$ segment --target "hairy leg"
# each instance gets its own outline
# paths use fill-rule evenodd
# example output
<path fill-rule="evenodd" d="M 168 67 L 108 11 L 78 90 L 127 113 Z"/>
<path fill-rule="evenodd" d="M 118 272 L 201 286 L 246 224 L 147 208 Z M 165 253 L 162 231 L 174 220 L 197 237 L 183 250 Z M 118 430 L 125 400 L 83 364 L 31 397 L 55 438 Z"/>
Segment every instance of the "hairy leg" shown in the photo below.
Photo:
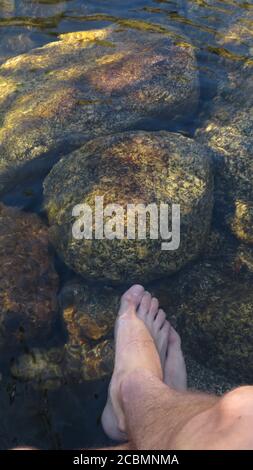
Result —
<path fill-rule="evenodd" d="M 127 433 L 132 447 L 136 449 L 173 449 L 172 444 L 176 437 L 184 426 L 195 416 L 213 406 L 217 401 L 216 396 L 187 392 L 179 392 L 169 387 L 146 370 L 139 370 L 126 377 L 121 386 L 121 392 L 122 404 L 126 418 Z"/>
<path fill-rule="evenodd" d="M 121 394 L 122 406 L 125 414 L 127 430 L 131 448 L 144 450 L 171 449 L 177 450 L 182 449 L 253 449 L 253 438 L 252 434 L 253 418 L 253 387 L 242 387 L 226 394 L 221 398 L 206 394 L 190 392 L 180 392 L 168 387 L 149 371 L 140 370 L 132 373 L 125 378 L 121 385 Z"/>
<path fill-rule="evenodd" d="M 253 450 L 253 436 L 252 432 L 253 426 L 253 386 L 244 386 L 236 389 L 226 394 L 216 402 L 215 406 L 196 416 L 182 429 L 175 442 L 176 448 L 182 448 L 186 449 L 189 444 L 194 449 L 237 450 Z"/>

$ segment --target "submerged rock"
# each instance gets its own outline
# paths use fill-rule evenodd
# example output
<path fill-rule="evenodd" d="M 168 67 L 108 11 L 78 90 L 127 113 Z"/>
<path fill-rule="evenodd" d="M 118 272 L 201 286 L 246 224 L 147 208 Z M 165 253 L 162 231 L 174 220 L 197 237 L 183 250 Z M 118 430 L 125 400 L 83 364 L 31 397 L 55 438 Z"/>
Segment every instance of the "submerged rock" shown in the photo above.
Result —
<path fill-rule="evenodd" d="M 215 186 L 215 218 L 224 221 L 230 228 L 235 236 L 242 242 L 253 243 L 253 185 L 252 181 L 253 163 L 253 131 L 253 104 L 252 61 L 253 42 L 252 27 L 252 9 L 246 5 L 230 2 L 221 2 L 214 0 L 208 0 L 204 2 L 190 2 L 187 6 L 187 15 L 191 28 L 187 29 L 187 34 L 194 38 L 193 42 L 195 46 L 199 45 L 200 50 L 199 67 L 203 89 L 204 100 L 197 125 L 201 127 L 195 134 L 202 143 L 209 144 L 216 155 L 215 162 L 216 171 Z M 208 100 L 205 86 L 212 88 L 214 99 Z M 201 70 L 201 60 L 204 65 Z"/>
<path fill-rule="evenodd" d="M 127 282 L 149 281 L 177 271 L 190 260 L 196 257 L 202 249 L 209 231 L 212 212 L 212 174 L 208 151 L 190 139 L 178 134 L 163 132 L 154 133 L 140 132 L 123 133 L 96 139 L 61 160 L 52 170 L 45 181 L 44 188 L 45 205 L 49 219 L 52 241 L 58 253 L 69 267 L 85 277 L 120 283 Z M 120 239 L 118 223 L 116 239 L 114 227 L 112 236 L 102 239 L 77 239 L 72 235 L 73 224 L 78 219 L 72 216 L 74 205 L 83 203 L 88 204 L 91 209 L 95 210 L 96 197 L 103 197 L 104 208 L 109 204 L 119 204 L 126 212 L 128 204 L 155 204 L 160 210 L 160 203 L 168 204 L 166 226 L 171 231 L 171 212 L 172 204 L 180 204 L 180 247 L 165 251 L 161 249 L 162 238 L 158 232 L 158 239 L 152 238 L 148 230 L 146 239 L 132 238 L 126 237 L 130 216 L 126 217 L 122 222 L 124 239 Z M 114 225 L 109 216 L 102 221 Z M 150 224 L 153 229 L 157 221 L 153 219 Z M 86 219 L 83 224 L 89 224 Z"/>
<path fill-rule="evenodd" d="M 184 302 L 179 313 L 183 314 L 181 318 L 181 328 L 191 352 L 206 365 L 236 380 L 251 383 L 253 376 L 253 369 L 252 365 L 253 357 L 253 314 L 252 307 L 253 303 L 252 282 L 239 281 L 238 277 L 232 279 L 215 269 L 211 269 L 210 266 L 200 266 L 196 271 L 192 271 L 186 282 L 188 286 L 190 282 L 199 288 L 194 289 L 188 301 Z"/>
<path fill-rule="evenodd" d="M 228 225 L 233 233 L 240 241 L 253 244 L 253 161 L 252 157 L 253 139 L 253 94 L 252 71 L 252 61 L 245 59 L 245 64 L 239 67 L 237 63 L 228 60 L 224 62 L 227 73 L 227 82 L 221 80 L 218 84 L 217 96 L 213 101 L 209 109 L 203 126 L 195 134 L 198 140 L 211 148 L 214 155 L 215 185 L 215 214 L 218 219 Z"/>
<path fill-rule="evenodd" d="M 252 27 L 252 7 L 250 4 L 212 0 L 206 0 L 202 2 L 195 0 L 185 5 L 184 17 L 180 16 L 177 11 L 169 13 L 174 21 L 186 24 L 187 33 L 192 39 L 195 47 L 198 46 L 201 51 L 205 50 L 205 59 L 209 53 L 227 59 L 235 64 L 242 63 L 244 59 L 252 57 L 252 53 L 251 48 L 253 44 Z M 208 60 L 206 62 L 208 67 Z"/>
<path fill-rule="evenodd" d="M 24 17 L 23 22 L 24 26 L 42 26 L 52 24 L 52 26 L 57 26 L 58 22 L 62 19 L 62 16 L 67 6 L 66 2 L 61 0 L 35 2 L 32 0 L 19 0 L 15 6 L 15 11 L 16 15 Z M 47 23 L 44 23 L 43 19 L 47 19 Z"/>
<path fill-rule="evenodd" d="M 3 31 L 1 48 L 0 55 L 0 64 L 4 62 L 11 57 L 20 54 L 24 53 L 32 49 L 35 45 L 31 37 L 31 32 L 22 32 L 14 34 L 13 35 L 13 31 L 10 33 Z"/>
<path fill-rule="evenodd" d="M 96 380 L 110 374 L 112 370 L 114 358 L 113 328 L 119 304 L 119 295 L 115 290 L 105 287 L 98 288 L 90 286 L 86 286 L 78 280 L 65 285 L 60 295 L 64 323 L 68 336 L 67 343 L 61 347 L 55 347 L 48 350 L 34 349 L 19 357 L 18 361 L 12 366 L 12 374 L 17 378 L 23 381 L 31 381 L 35 387 L 50 388 L 56 388 L 65 382 L 76 383 L 92 380 Z"/>
<path fill-rule="evenodd" d="M 158 118 L 166 118 L 166 122 L 184 117 L 193 112 L 198 102 L 198 74 L 192 46 L 186 42 L 177 40 L 159 32 L 140 30 L 126 30 L 122 27 L 109 27 L 104 29 L 60 35 L 60 40 L 9 60 L 0 67 L 0 169 L 0 193 L 30 173 L 45 171 L 63 154 L 96 136 L 136 127 L 149 127 Z"/>
<path fill-rule="evenodd" d="M 99 288 L 91 286 L 85 285 L 79 281 L 72 281 L 65 285 L 61 292 L 60 297 L 63 314 L 63 319 L 68 333 L 69 341 L 73 344 L 77 344 L 87 341 L 97 341 L 111 334 L 119 304 L 119 295 L 116 290 L 106 286 Z"/>
<path fill-rule="evenodd" d="M 44 350 L 37 348 L 32 349 L 27 353 L 20 356 L 11 366 L 11 375 L 22 382 L 29 382 L 35 388 L 48 389 L 53 390 L 67 383 L 81 383 L 86 381 L 97 380 L 110 375 L 113 369 L 114 353 L 114 349 L 112 340 L 105 340 L 92 347 L 84 343 L 75 346 L 70 343 L 61 348 L 59 347 Z"/>
<path fill-rule="evenodd" d="M 209 119 L 205 123 L 204 127 L 198 131 L 197 135 L 201 142 L 209 145 L 215 154 L 215 187 L 216 213 L 219 219 L 224 220 L 238 239 L 249 244 L 253 244 L 253 136 L 253 97 L 252 66 L 248 65 L 230 73 L 229 78 L 229 86 L 220 86 L 218 94 L 212 105 Z"/>
<path fill-rule="evenodd" d="M 238 383 L 252 383 L 253 375 L 253 275 L 252 250 L 244 244 L 233 250 L 232 245 L 228 244 L 224 251 L 224 244 L 221 252 L 214 257 L 204 258 L 153 289 L 154 293 L 161 298 L 162 305 L 174 322 L 182 336 L 182 343 L 184 351 L 192 356 L 200 363 L 229 379 L 234 380 Z"/>
<path fill-rule="evenodd" d="M 21 212 L 14 208 L 5 207 L 2 203 L 0 209 L 0 263 L 1 267 L 0 282 L 0 347 L 10 348 L 29 341 L 47 338 L 51 331 L 57 317 L 57 303 L 56 299 L 58 286 L 58 278 L 48 251 L 48 230 L 36 215 Z"/>

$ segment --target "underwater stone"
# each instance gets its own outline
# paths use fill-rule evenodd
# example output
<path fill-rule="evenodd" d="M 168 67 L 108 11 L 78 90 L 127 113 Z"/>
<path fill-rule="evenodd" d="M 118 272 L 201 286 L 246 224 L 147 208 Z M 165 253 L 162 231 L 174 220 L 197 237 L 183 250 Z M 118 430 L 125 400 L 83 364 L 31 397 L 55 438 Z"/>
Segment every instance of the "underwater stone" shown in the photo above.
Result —
<path fill-rule="evenodd" d="M 66 157 L 56 164 L 46 179 L 44 185 L 44 193 L 45 207 L 49 218 L 51 239 L 58 253 L 67 265 L 86 278 L 118 283 L 130 282 L 149 281 L 177 271 L 185 264 L 197 256 L 203 247 L 209 230 L 213 204 L 213 194 L 212 173 L 208 150 L 190 139 L 178 134 L 161 131 L 152 133 L 144 132 L 122 133 L 93 140 Z M 168 226 L 171 231 L 171 212 L 172 204 L 180 204 L 181 225 L 180 230 L 181 239 L 179 248 L 165 251 L 161 249 L 161 237 L 152 240 L 148 231 L 146 239 L 78 239 L 73 237 L 72 230 L 76 218 L 72 216 L 72 210 L 76 204 L 86 203 L 94 210 L 95 200 L 97 196 L 104 197 L 104 206 L 111 203 L 119 204 L 126 210 L 127 204 L 156 204 L 160 209 L 160 203 L 168 204 Z M 125 234 L 127 221 L 125 217 Z"/>
<path fill-rule="evenodd" d="M 62 309 L 64 323 L 68 333 L 69 341 L 76 344 L 81 343 L 87 340 L 96 341 L 106 337 L 109 334 L 111 334 L 119 304 L 120 297 L 118 292 L 110 287 L 102 286 L 100 288 L 85 284 L 79 281 L 71 281 L 64 286 L 60 294 L 60 301 Z"/>
<path fill-rule="evenodd" d="M 200 142 L 210 146 L 214 154 L 215 180 L 215 211 L 218 218 L 226 223 L 237 238 L 243 242 L 253 244 L 253 124 L 253 96 L 252 65 L 246 65 L 238 70 L 230 72 L 230 84 L 225 86 L 220 85 L 217 96 L 214 100 L 210 111 L 210 115 L 203 128 L 198 130 L 197 137 Z"/>
<path fill-rule="evenodd" d="M 172 121 L 189 116 L 195 110 L 198 103 L 199 89 L 197 66 L 192 46 L 186 41 L 179 40 L 176 34 L 172 38 L 161 32 L 134 30 L 126 30 L 122 27 L 110 27 L 98 30 L 78 32 L 61 35 L 59 40 L 25 54 L 10 59 L 0 66 L 0 147 L 0 193 L 5 191 L 19 180 L 31 175 L 47 171 L 59 157 L 88 140 L 97 136 L 124 130 L 153 125 L 159 119 L 166 119 L 166 127 Z"/>
<path fill-rule="evenodd" d="M 111 374 L 113 369 L 114 357 L 114 345 L 112 340 L 105 340 L 92 347 L 84 343 L 75 346 L 70 343 L 62 347 L 57 347 L 46 350 L 35 348 L 31 349 L 28 353 L 22 355 L 12 364 L 11 369 L 12 376 L 21 381 L 30 383 L 35 388 L 53 390 L 67 383 L 73 384 L 87 381 L 98 380 Z"/>
<path fill-rule="evenodd" d="M 48 230 L 36 215 L 24 213 L 14 208 L 6 207 L 1 203 L 0 208 L 0 263 L 1 267 L 0 282 L 0 347 L 11 348 L 35 340 L 48 338 L 57 317 L 57 301 L 58 277 L 53 266 L 53 262 L 48 253 L 49 242 L 48 237 Z"/>
<path fill-rule="evenodd" d="M 30 350 L 27 354 L 21 355 L 12 367 L 12 374 L 20 380 L 30 382 L 34 387 L 54 389 L 67 382 L 76 383 L 92 380 L 97 380 L 111 374 L 114 361 L 114 352 L 113 329 L 119 305 L 120 293 L 111 288 L 105 286 L 97 287 L 86 285 L 78 280 L 73 280 L 65 285 L 60 293 L 60 302 L 62 311 L 64 327 L 68 336 L 67 342 L 61 347 L 55 347 L 47 350 L 36 348 Z"/>
<path fill-rule="evenodd" d="M 182 306 L 176 314 L 182 317 L 179 319 L 180 329 L 183 335 L 182 339 L 195 357 L 203 363 L 217 371 L 221 372 L 226 376 L 242 382 L 251 382 L 253 377 L 253 334 L 253 318 L 252 314 L 253 296 L 252 286 L 253 281 L 240 280 L 239 274 L 232 278 L 219 271 L 208 266 L 203 265 L 192 271 L 185 280 L 186 286 L 195 285 L 187 300 L 182 302 Z"/>
<path fill-rule="evenodd" d="M 15 56 L 18 54 L 22 54 L 34 48 L 35 45 L 31 38 L 31 32 L 21 32 L 23 33 L 13 35 L 13 31 L 10 33 L 3 31 L 1 48 L 0 57 L 0 64 L 4 62 L 11 57 Z"/>
<path fill-rule="evenodd" d="M 230 380 L 235 380 L 237 384 L 251 383 L 253 376 L 253 271 L 253 256 L 252 249 L 246 245 L 235 246 L 231 243 L 226 242 L 215 255 L 210 253 L 170 278 L 149 289 L 160 299 L 161 307 L 167 312 L 168 316 L 180 333 L 185 354 L 193 357 L 199 363 Z"/>

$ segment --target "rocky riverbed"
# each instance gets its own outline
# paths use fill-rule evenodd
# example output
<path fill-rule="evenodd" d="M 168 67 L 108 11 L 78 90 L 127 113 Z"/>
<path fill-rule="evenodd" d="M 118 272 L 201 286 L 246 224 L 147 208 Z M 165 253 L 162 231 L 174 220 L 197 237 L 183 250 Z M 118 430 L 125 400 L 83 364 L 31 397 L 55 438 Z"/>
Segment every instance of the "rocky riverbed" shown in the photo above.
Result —
<path fill-rule="evenodd" d="M 32 1 L 11 3 L 6 0 L 6 7 L 0 13 L 5 41 L 0 46 L 0 245 L 1 274 L 0 301 L 1 397 L 7 405 L 2 417 L 6 427 L 2 447 L 8 447 L 20 442 L 11 426 L 6 425 L 16 409 L 18 435 L 30 440 L 28 429 L 37 429 L 30 444 L 48 447 L 83 446 L 83 441 L 77 439 L 81 425 L 78 416 L 86 419 L 85 430 L 93 422 L 92 438 L 84 444 L 93 445 L 106 441 L 95 423 L 102 409 L 108 379 L 112 371 L 114 354 L 113 327 L 120 296 L 132 282 L 142 283 L 158 297 L 169 318 L 181 334 L 189 372 L 189 387 L 220 394 L 236 385 L 253 382 L 253 166 L 252 5 L 236 7 L 225 2 L 175 2 L 174 10 L 165 2 L 130 2 L 125 17 L 123 5 L 120 16 L 114 3 L 103 12 L 97 7 L 74 5 L 78 14 L 74 19 L 65 2 L 51 2 L 49 10 Z M 102 197 L 105 205 L 150 204 L 179 204 L 181 215 L 180 246 L 174 251 L 161 251 L 162 237 L 138 240 L 116 237 L 97 239 L 77 239 L 73 237 L 73 207 L 84 204 L 94 208 L 97 197 Z M 71 423 L 69 406 L 63 404 L 67 396 L 76 412 L 73 437 L 68 429 Z M 26 395 L 24 413 L 19 410 L 21 397 Z M 126 218 L 120 228 L 126 233 Z M 56 405 L 56 394 L 63 405 Z M 167 225 L 172 224 L 171 211 Z M 25 417 L 25 429 L 20 424 Z"/>

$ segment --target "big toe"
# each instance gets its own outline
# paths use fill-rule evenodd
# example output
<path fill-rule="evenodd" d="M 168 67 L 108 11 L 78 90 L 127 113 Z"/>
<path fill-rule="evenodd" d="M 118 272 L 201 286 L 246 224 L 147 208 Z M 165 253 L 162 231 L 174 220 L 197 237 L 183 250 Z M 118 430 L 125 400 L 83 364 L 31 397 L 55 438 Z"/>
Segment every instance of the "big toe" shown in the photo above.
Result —
<path fill-rule="evenodd" d="M 125 292 L 121 298 L 121 301 L 119 310 L 118 315 L 120 316 L 127 312 L 130 309 L 137 309 L 142 299 L 144 291 L 144 287 L 138 284 L 135 284 Z"/>

